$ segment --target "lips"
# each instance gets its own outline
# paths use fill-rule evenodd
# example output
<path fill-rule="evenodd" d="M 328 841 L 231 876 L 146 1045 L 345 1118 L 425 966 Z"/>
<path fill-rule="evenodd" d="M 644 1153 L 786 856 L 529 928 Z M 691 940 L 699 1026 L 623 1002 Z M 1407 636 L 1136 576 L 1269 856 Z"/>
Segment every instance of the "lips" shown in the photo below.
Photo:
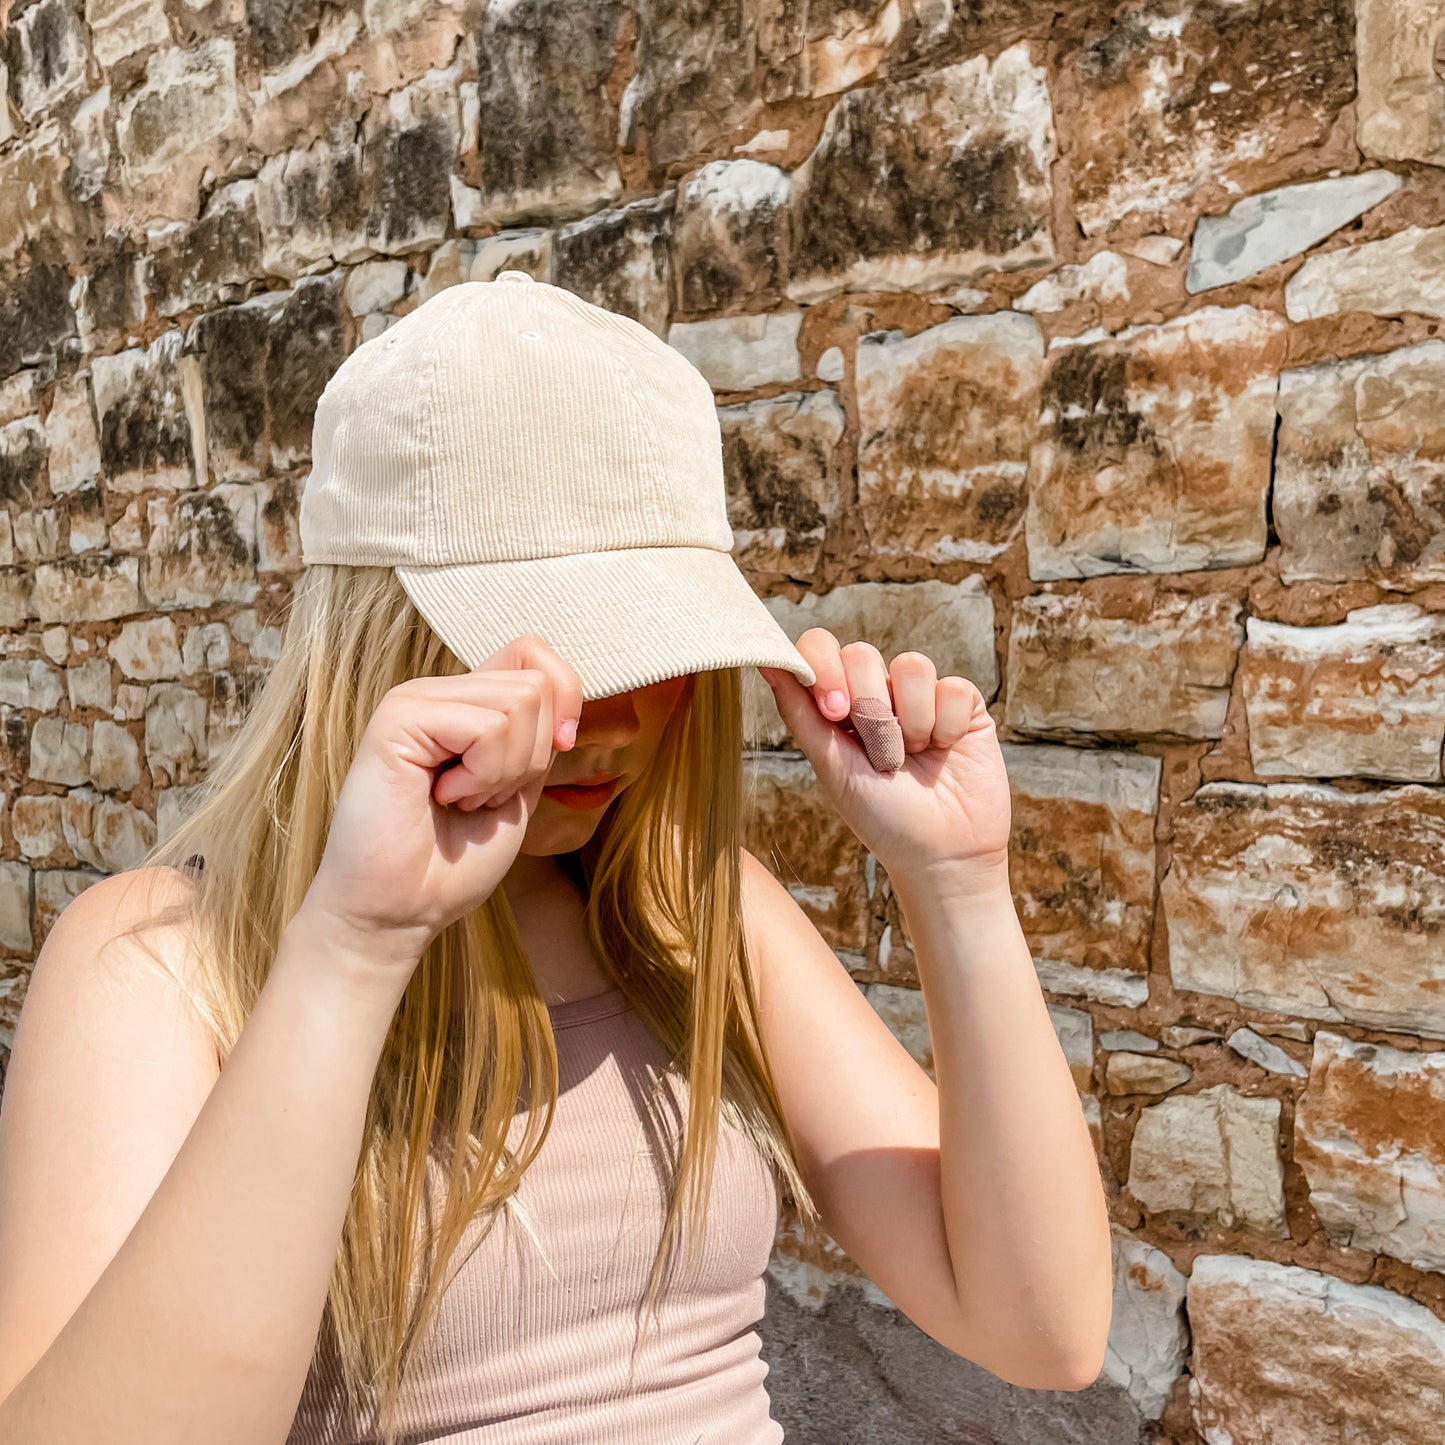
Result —
<path fill-rule="evenodd" d="M 543 792 L 544 796 L 563 806 L 584 811 L 597 808 L 608 802 L 615 792 L 619 775 L 614 775 L 597 784 L 561 784 L 544 787 Z"/>

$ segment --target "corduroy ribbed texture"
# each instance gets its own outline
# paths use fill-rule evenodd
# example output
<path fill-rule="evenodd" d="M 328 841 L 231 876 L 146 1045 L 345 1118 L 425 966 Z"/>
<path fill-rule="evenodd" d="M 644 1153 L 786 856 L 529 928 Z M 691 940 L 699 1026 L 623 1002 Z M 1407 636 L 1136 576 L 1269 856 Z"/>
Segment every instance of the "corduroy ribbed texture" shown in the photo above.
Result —
<path fill-rule="evenodd" d="M 403 1388 L 402 1440 L 468 1445 L 777 1445 L 784 1433 L 771 1416 L 756 1324 L 764 1314 L 766 1269 L 777 1228 L 779 1196 L 771 1170 L 751 1142 L 723 1120 L 703 1253 L 660 1297 L 658 1319 L 629 1388 L 626 1381 L 636 1315 L 661 1234 L 665 1205 L 661 1160 L 675 1159 L 687 1100 L 686 1080 L 667 1068 L 664 1050 L 617 990 L 551 1009 L 558 1050 L 560 1096 L 553 1126 L 536 1160 L 523 1177 L 519 1196 L 538 1235 L 536 1244 L 504 1214 L 488 1232 L 475 1226 L 464 1240 L 437 1319 Z M 287 1445 L 371 1445 L 373 1422 L 347 1419 L 333 1360 L 325 1356 L 309 1376 Z M 433 1159 L 431 1188 L 441 1188 L 440 1163 Z"/>
<path fill-rule="evenodd" d="M 344 359 L 319 397 L 313 428 L 312 467 L 301 496 L 299 523 L 303 562 L 392 566 L 420 612 L 469 668 L 524 632 L 539 633 L 578 670 L 587 701 L 687 672 L 749 664 L 787 669 L 811 686 L 813 671 L 734 562 L 720 428 L 711 386 L 691 362 L 637 322 L 593 305 L 562 288 L 508 272 L 513 279 L 458 284 L 438 293 Z"/>

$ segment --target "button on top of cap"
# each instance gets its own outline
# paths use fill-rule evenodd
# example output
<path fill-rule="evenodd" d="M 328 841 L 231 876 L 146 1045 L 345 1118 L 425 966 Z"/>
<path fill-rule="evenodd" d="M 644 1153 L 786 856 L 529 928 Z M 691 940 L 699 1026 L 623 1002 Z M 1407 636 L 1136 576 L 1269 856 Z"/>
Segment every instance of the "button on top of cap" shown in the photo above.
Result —
<path fill-rule="evenodd" d="M 496 277 L 496 281 L 512 281 L 533 282 L 535 278 L 525 271 L 519 270 L 503 270 Z"/>

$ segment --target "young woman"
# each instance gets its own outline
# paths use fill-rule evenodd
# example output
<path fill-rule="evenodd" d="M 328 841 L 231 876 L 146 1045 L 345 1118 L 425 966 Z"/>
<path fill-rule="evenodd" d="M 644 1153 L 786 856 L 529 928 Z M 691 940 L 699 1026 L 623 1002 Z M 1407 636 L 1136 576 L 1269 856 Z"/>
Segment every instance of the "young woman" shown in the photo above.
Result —
<path fill-rule="evenodd" d="M 699 373 L 642 327 L 516 273 L 446 290 L 346 359 L 321 398 L 301 519 L 304 561 L 278 663 L 178 829 L 140 867 L 96 883 L 64 909 L 42 946 L 21 1017 L 0 1118 L 0 1440 L 13 1445 L 353 1445 L 363 1441 L 775 1443 L 757 1337 L 767 1261 L 785 1200 L 814 1240 L 820 1225 L 908 1317 L 951 1350 L 1026 1388 L 1082 1389 L 1101 1368 L 1111 1307 L 1110 1240 L 1096 1156 L 1009 896 L 1009 790 L 994 728 L 978 690 L 913 651 L 892 658 L 816 627 L 791 644 L 732 563 L 715 405 Z M 930 1023 L 936 1086 L 879 1019 L 788 891 L 744 846 L 743 691 L 760 671 L 822 794 L 886 871 L 907 923 Z"/>

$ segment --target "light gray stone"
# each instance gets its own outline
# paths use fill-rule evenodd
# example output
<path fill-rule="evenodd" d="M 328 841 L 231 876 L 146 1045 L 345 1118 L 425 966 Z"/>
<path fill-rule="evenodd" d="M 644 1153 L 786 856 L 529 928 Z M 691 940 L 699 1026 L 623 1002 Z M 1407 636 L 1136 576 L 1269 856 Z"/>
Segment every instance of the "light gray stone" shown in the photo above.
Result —
<path fill-rule="evenodd" d="M 1186 1280 L 1163 1251 L 1114 1225 L 1114 1281 L 1113 1310 L 1103 1374 L 1126 1390 L 1146 1419 L 1155 1420 L 1161 1416 L 1176 1378 L 1184 1371 L 1188 1350 L 1188 1332 L 1184 1317 Z"/>
<path fill-rule="evenodd" d="M 88 374 L 80 374 L 58 384 L 45 427 L 48 452 L 49 481 L 52 492 L 61 494 L 73 491 L 100 475 L 99 442 L 92 410 Z"/>
<path fill-rule="evenodd" d="M 13 707 L 49 712 L 55 709 L 63 693 L 59 673 L 43 660 L 10 658 L 0 663 L 0 702 Z"/>
<path fill-rule="evenodd" d="M 1085 1010 L 1048 1003 L 1047 1007 L 1053 1026 L 1076 1086 L 1082 1092 L 1087 1092 L 1092 1082 L 1094 1059 L 1094 1033 L 1092 1016 Z"/>
<path fill-rule="evenodd" d="M 70 707 L 74 709 L 93 707 L 109 712 L 112 705 L 112 670 L 110 662 L 106 659 L 97 658 L 67 669 L 66 676 Z"/>
<path fill-rule="evenodd" d="M 674 323 L 668 330 L 667 341 L 702 373 L 717 392 L 745 391 L 773 384 L 799 381 L 802 375 L 798 341 L 803 312 L 791 312 Z"/>
<path fill-rule="evenodd" d="M 47 716 L 37 720 L 31 732 L 29 777 L 42 781 L 74 786 L 86 782 L 88 775 L 89 729 L 83 724 L 70 722 L 56 716 Z"/>
<path fill-rule="evenodd" d="M 120 104 L 116 118 L 117 143 L 125 166 L 135 176 L 151 176 L 172 166 L 180 157 L 217 137 L 237 120 L 239 110 L 236 80 L 236 43 L 228 37 L 216 37 L 191 48 L 178 48 L 154 52 L 147 61 L 144 84 L 129 94 Z"/>
<path fill-rule="evenodd" d="M 830 346 L 819 356 L 816 366 L 815 373 L 820 380 L 831 383 L 835 383 L 842 380 L 845 373 L 845 360 L 842 350 L 837 346 Z"/>
<path fill-rule="evenodd" d="M 1107 1050 L 1127 1050 L 1146 1053 L 1157 1052 L 1160 1046 L 1158 1040 L 1133 1029 L 1114 1029 L 1100 1034 L 1100 1046 Z"/>
<path fill-rule="evenodd" d="M 1403 182 L 1391 171 L 1378 170 L 1284 187 L 1248 197 L 1236 203 L 1226 215 L 1200 217 L 1194 233 L 1186 290 L 1193 294 L 1237 282 L 1307 250 L 1396 191 Z"/>
<path fill-rule="evenodd" d="M 171 37 L 163 0 L 87 0 L 85 12 L 96 57 L 107 69 L 138 51 L 169 45 Z"/>
<path fill-rule="evenodd" d="M 34 946 L 31 927 L 31 905 L 32 871 L 29 865 L 21 862 L 0 862 L 0 945 L 21 953 L 30 953 Z"/>
<path fill-rule="evenodd" d="M 349 272 L 345 285 L 345 299 L 353 315 L 358 316 L 383 310 L 388 306 L 402 299 L 406 292 L 409 269 L 407 263 L 401 260 L 377 260 L 361 263 Z"/>
<path fill-rule="evenodd" d="M 224 623 L 216 622 L 187 628 L 181 650 L 182 672 L 189 674 L 228 668 L 230 664 L 230 631 Z"/>
<path fill-rule="evenodd" d="M 1034 285 L 1013 303 L 1015 309 L 1033 313 L 1054 313 L 1078 301 L 1121 302 L 1128 299 L 1128 266 L 1123 257 L 1113 251 L 1099 251 L 1082 264 L 1062 266 Z"/>
<path fill-rule="evenodd" d="M 21 114 L 28 120 L 32 120 L 85 90 L 87 77 L 87 35 L 76 9 L 66 0 L 40 0 L 10 18 L 10 58 L 15 64 L 15 94 Z"/>
<path fill-rule="evenodd" d="M 1278 1099 L 1245 1097 L 1225 1083 L 1188 1095 L 1176 1095 L 1143 1109 L 1133 1136 L 1128 1181 L 1129 1192 L 1152 1213 L 1184 1214 L 1226 1226 L 1249 1228 L 1273 1238 L 1286 1238 L 1282 1165 L 1277 1145 L 1281 1105 Z"/>
<path fill-rule="evenodd" d="M 148 687 L 145 706 L 145 755 L 153 770 L 162 773 L 166 784 L 188 784 L 200 781 L 207 760 L 206 703 L 195 691 L 170 683 L 155 683 Z"/>
<path fill-rule="evenodd" d="M 1234 1052 L 1271 1072 L 1288 1076 L 1305 1077 L 1307 1070 L 1282 1049 L 1246 1026 L 1234 1030 L 1227 1038 L 1227 1044 Z"/>

